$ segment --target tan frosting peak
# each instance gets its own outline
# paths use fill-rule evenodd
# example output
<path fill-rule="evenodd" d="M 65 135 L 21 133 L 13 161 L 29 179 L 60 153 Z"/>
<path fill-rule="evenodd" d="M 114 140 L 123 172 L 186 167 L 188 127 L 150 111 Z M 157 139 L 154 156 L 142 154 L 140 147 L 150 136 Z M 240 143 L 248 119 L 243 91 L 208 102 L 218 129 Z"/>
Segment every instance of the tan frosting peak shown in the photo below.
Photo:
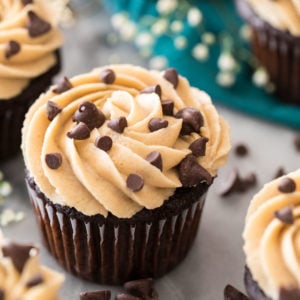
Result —
<path fill-rule="evenodd" d="M 173 194 L 176 188 L 182 186 L 178 176 L 177 165 L 191 152 L 188 148 L 193 141 L 203 136 L 209 139 L 206 145 L 206 155 L 198 158 L 199 163 L 214 177 L 218 168 L 225 163 L 230 146 L 228 125 L 218 114 L 207 94 L 191 87 L 185 78 L 180 77 L 177 89 L 159 73 L 130 65 L 112 65 L 75 77 L 70 80 L 73 87 L 61 94 L 56 94 L 50 91 L 40 97 L 32 107 L 27 115 L 23 130 L 23 152 L 26 165 L 38 186 L 48 198 L 55 202 L 73 207 L 87 215 L 101 214 L 106 216 L 108 211 L 118 217 L 129 218 L 143 208 L 153 209 L 158 207 Z M 144 89 L 159 83 L 162 90 L 162 99 L 173 99 L 175 107 L 174 111 L 190 106 L 200 111 L 205 121 L 200 133 L 181 136 L 182 119 L 163 115 L 161 100 L 156 93 L 139 93 Z M 106 120 L 102 126 L 92 130 L 89 138 L 82 140 L 70 139 L 67 135 L 75 125 L 71 118 L 84 101 L 92 102 L 105 114 Z M 137 174 L 143 177 L 144 185 L 140 191 L 133 191 L 127 187 L 126 181 L 129 174 Z M 128 125 L 120 134 L 107 126 L 109 121 L 118 117 L 126 117 Z M 106 152 L 95 147 L 95 141 L 98 136 L 109 136 L 113 140 L 112 148 Z M 45 161 L 45 156 L 50 153 L 61 153 L 62 165 L 56 169 L 49 168 Z M 148 131 L 148 123 L 153 118 L 160 118 L 168 121 L 168 127 L 152 132 Z M 164 165 L 162 171 L 147 161 L 146 157 L 153 151 L 159 151 Z M 47 117 L 46 106 L 50 99 L 63 110 L 50 122 Z M 112 84 L 102 83 L 98 75 L 108 68 L 112 69 L 117 77 Z"/>
<path fill-rule="evenodd" d="M 24 5 L 21 0 L 0 0 L 0 99 L 9 99 L 20 94 L 23 89 L 29 84 L 30 80 L 46 72 L 55 64 L 57 60 L 54 52 L 62 45 L 63 41 L 62 35 L 57 27 L 67 1 L 60 1 L 65 5 L 53 5 L 58 1 L 40 0 L 35 0 L 30 4 Z M 29 20 L 28 11 L 33 12 L 41 19 L 51 24 L 50 30 L 37 36 L 33 37 L 29 35 L 28 24 Z M 19 50 L 15 53 L 7 57 L 8 42 L 15 41 L 19 46 Z"/>
<path fill-rule="evenodd" d="M 250 204 L 246 219 L 246 223 L 243 235 L 244 239 L 244 249 L 246 256 L 246 262 L 254 278 L 267 296 L 271 297 L 271 299 L 278 300 L 280 288 L 300 288 L 300 262 L 299 258 L 300 250 L 300 169 L 294 172 L 266 184 L 260 192 L 256 194 Z M 294 220 L 293 224 L 288 224 L 279 219 L 274 216 L 274 213 L 286 208 L 291 207 Z M 278 187 L 284 177 L 292 179 L 296 184 L 295 192 L 285 193 L 279 191 Z"/>
<path fill-rule="evenodd" d="M 256 13 L 264 20 L 269 23 L 274 27 L 280 30 L 285 30 L 289 31 L 293 35 L 300 36 L 300 1 L 298 0 L 247 0 L 251 5 Z"/>

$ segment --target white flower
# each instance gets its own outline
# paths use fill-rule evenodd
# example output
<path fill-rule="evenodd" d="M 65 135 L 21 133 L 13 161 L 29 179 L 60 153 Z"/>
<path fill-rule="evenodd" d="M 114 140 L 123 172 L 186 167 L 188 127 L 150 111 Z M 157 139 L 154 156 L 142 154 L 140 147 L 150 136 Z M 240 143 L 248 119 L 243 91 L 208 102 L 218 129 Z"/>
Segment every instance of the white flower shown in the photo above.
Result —
<path fill-rule="evenodd" d="M 177 6 L 177 0 L 159 0 L 156 5 L 156 8 L 159 13 L 163 15 L 169 14 L 173 12 Z"/>
<path fill-rule="evenodd" d="M 250 26 L 246 24 L 242 26 L 239 31 L 239 34 L 245 41 L 249 41 L 251 39 L 252 35 L 252 31 Z"/>
<path fill-rule="evenodd" d="M 123 25 L 119 30 L 119 33 L 122 40 L 126 41 L 130 41 L 134 39 L 136 32 L 136 26 L 133 21 L 127 20 L 126 21 Z"/>
<path fill-rule="evenodd" d="M 0 195 L 4 197 L 9 196 L 7 195 L 11 194 L 12 190 L 11 184 L 9 182 L 5 181 L 4 181 L 0 183 Z"/>
<path fill-rule="evenodd" d="M 166 68 L 168 63 L 167 58 L 164 56 L 156 56 L 151 59 L 150 58 L 149 64 L 149 68 L 151 69 L 162 70 Z"/>
<path fill-rule="evenodd" d="M 258 87 L 263 87 L 267 85 L 269 81 L 269 76 L 265 69 L 263 67 L 259 67 L 254 73 L 252 79 L 253 83 Z"/>
<path fill-rule="evenodd" d="M 183 22 L 178 20 L 176 20 L 172 22 L 170 27 L 172 31 L 176 33 L 182 31 L 183 27 Z"/>
<path fill-rule="evenodd" d="M 187 38 L 184 36 L 179 36 L 175 38 L 174 41 L 175 48 L 180 50 L 186 48 L 187 46 L 187 42 L 188 44 Z"/>
<path fill-rule="evenodd" d="M 203 18 L 202 13 L 198 8 L 194 7 L 190 8 L 187 15 L 187 19 L 190 26 L 195 27 L 199 25 L 202 21 Z"/>
<path fill-rule="evenodd" d="M 203 43 L 208 44 L 206 45 L 211 45 L 215 43 L 216 39 L 215 35 L 214 34 L 209 32 L 205 32 L 204 34 L 203 32 L 202 39 Z"/>
<path fill-rule="evenodd" d="M 200 61 L 204 61 L 208 59 L 209 55 L 209 50 L 207 46 L 205 44 L 199 43 L 200 44 L 196 44 L 192 51 L 192 54 L 194 58 Z"/>
<path fill-rule="evenodd" d="M 123 27 L 126 22 L 127 22 L 128 18 L 127 14 L 123 12 L 119 12 L 121 13 L 117 13 L 113 15 L 112 15 L 111 19 L 111 23 L 114 29 L 118 31 Z"/>
<path fill-rule="evenodd" d="M 234 85 L 236 79 L 234 75 L 234 73 L 225 71 L 226 72 L 222 71 L 221 72 L 217 74 L 216 81 L 220 86 L 225 87 L 230 87 Z"/>
<path fill-rule="evenodd" d="M 221 71 L 231 71 L 235 69 L 236 67 L 236 61 L 232 55 L 233 54 L 229 53 L 226 52 L 221 54 L 218 60 L 218 67 L 219 67 Z"/>
<path fill-rule="evenodd" d="M 158 36 L 159 36 L 165 33 L 167 29 L 168 25 L 168 21 L 165 19 L 160 19 L 152 25 L 151 29 L 152 33 Z"/>
<path fill-rule="evenodd" d="M 139 33 L 135 40 L 135 42 L 137 46 L 142 48 L 143 47 L 148 47 L 153 45 L 154 41 L 154 39 L 152 35 L 148 32 L 142 32 L 140 33 Z"/>

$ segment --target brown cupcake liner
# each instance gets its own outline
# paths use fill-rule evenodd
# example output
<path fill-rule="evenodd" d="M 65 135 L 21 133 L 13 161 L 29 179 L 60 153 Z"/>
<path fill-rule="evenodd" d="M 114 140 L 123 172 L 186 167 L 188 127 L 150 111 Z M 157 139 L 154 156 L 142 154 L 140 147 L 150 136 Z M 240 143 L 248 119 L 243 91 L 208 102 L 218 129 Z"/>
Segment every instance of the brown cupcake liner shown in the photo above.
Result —
<path fill-rule="evenodd" d="M 157 218 L 153 215 L 152 221 L 132 218 L 128 219 L 119 219 L 112 216 L 105 218 L 99 215 L 90 217 L 84 215 L 73 208 L 69 208 L 58 204 L 54 204 L 42 194 L 31 179 L 27 180 L 28 190 L 38 223 L 43 243 L 49 251 L 66 270 L 73 274 L 88 280 L 103 284 L 120 284 L 130 280 L 150 277 L 155 278 L 160 277 L 171 270 L 183 260 L 191 247 L 196 236 L 206 195 L 207 187 L 201 195 L 186 208 L 180 211 L 176 211 L 162 218 Z"/>
<path fill-rule="evenodd" d="M 289 32 L 278 30 L 262 20 L 253 10 L 245 0 L 235 0 L 237 8 L 241 16 L 248 22 L 252 29 L 252 46 L 254 54 L 260 62 L 266 69 L 270 76 L 271 81 L 275 84 L 276 88 L 275 93 L 279 96 L 282 101 L 289 103 L 300 104 L 300 37 L 293 36 Z"/>

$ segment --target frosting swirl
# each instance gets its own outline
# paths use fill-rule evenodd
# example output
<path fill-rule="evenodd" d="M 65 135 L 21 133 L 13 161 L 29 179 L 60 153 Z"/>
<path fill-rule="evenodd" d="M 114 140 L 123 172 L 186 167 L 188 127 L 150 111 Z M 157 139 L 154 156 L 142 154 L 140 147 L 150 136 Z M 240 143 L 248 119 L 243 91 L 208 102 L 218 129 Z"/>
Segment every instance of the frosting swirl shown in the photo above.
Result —
<path fill-rule="evenodd" d="M 20 94 L 22 90 L 28 86 L 30 80 L 44 73 L 57 63 L 55 52 L 63 43 L 63 38 L 57 26 L 66 3 L 58 5 L 54 1 L 42 0 L 35 0 L 28 4 L 22 4 L 27 1 L 15 0 L 0 0 L 0 99 L 9 99 Z"/>
<path fill-rule="evenodd" d="M 77 76 L 69 80 L 65 78 L 58 86 L 40 97 L 31 108 L 24 123 L 22 147 L 26 166 L 41 190 L 51 201 L 73 207 L 87 215 L 101 214 L 105 216 L 110 212 L 117 217 L 128 218 L 143 208 L 152 209 L 159 207 L 173 194 L 176 188 L 182 186 L 177 166 L 184 160 L 193 167 L 197 181 L 209 181 L 209 176 L 215 176 L 218 168 L 225 163 L 230 146 L 228 125 L 217 113 L 208 95 L 203 92 L 191 87 L 185 78 L 178 76 L 178 85 L 176 89 L 171 82 L 165 79 L 164 74 L 129 65 L 112 65 L 112 66 L 96 69 L 89 73 Z M 206 148 L 205 155 L 194 157 L 189 147 L 196 140 L 200 141 L 205 136 Z M 174 115 L 163 113 L 162 103 L 167 99 L 174 105 Z M 194 126 L 199 127 L 197 132 L 182 135 L 183 122 L 189 130 Z"/>
<path fill-rule="evenodd" d="M 275 300 L 279 299 L 279 294 L 281 289 L 300 288 L 300 264 L 299 257 L 300 249 L 299 245 L 300 229 L 300 170 L 294 172 L 273 181 L 265 185 L 259 193 L 255 195 L 249 207 L 246 219 L 246 223 L 243 235 L 244 241 L 244 249 L 246 256 L 246 262 L 255 280 L 267 296 Z"/>

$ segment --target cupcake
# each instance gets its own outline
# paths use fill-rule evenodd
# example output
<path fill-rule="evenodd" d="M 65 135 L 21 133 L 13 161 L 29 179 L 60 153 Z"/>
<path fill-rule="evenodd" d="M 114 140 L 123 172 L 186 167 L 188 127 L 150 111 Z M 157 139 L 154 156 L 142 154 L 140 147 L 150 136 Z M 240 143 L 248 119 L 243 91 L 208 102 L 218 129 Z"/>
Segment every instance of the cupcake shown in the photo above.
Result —
<path fill-rule="evenodd" d="M 300 299 L 300 281 L 299 276 L 300 272 L 299 261 L 300 250 L 299 245 L 299 217 L 300 213 L 299 209 L 300 197 L 300 172 L 299 170 L 279 178 L 265 185 L 261 191 L 254 196 L 247 213 L 245 227 L 243 235 L 244 241 L 244 250 L 246 257 L 245 286 L 250 299 L 272 299 L 270 300 Z"/>
<path fill-rule="evenodd" d="M 58 28 L 58 23 L 64 8 L 53 1 L 41 0 L 37 1 L 13 0 L 9 1 L 5 0 L 1 0 L 0 3 L 0 159 L 6 158 L 14 154 L 19 150 L 21 141 L 21 130 L 25 115 L 29 107 L 39 95 L 51 85 L 53 76 L 59 72 L 60 68 L 60 58 L 59 49 L 63 42 L 62 35 Z"/>
<path fill-rule="evenodd" d="M 22 146 L 27 173 L 27 185 L 44 243 L 60 264 L 72 273 L 87 279 L 101 283 L 118 284 L 135 279 L 161 276 L 173 268 L 184 258 L 195 239 L 207 191 L 217 173 L 218 168 L 225 163 L 230 146 L 228 124 L 220 117 L 207 94 L 190 86 L 187 80 L 179 75 L 175 69 L 168 69 L 161 73 L 130 65 L 110 65 L 70 79 L 65 77 L 36 101 L 29 111 L 24 122 Z"/>
<path fill-rule="evenodd" d="M 244 17 L 251 27 L 253 32 L 252 39 L 252 46 L 254 53 L 259 61 L 266 69 L 269 74 L 271 80 L 276 85 L 276 92 L 282 101 L 289 103 L 300 104 L 300 88 L 299 84 L 300 78 L 300 57 L 299 53 L 300 39 L 300 5 L 298 1 L 288 0 L 235 0 L 239 13 Z"/>
<path fill-rule="evenodd" d="M 59 299 L 58 294 L 59 289 L 64 280 L 64 276 L 40 264 L 38 251 L 35 245 L 29 244 L 20 244 L 4 239 L 0 231 L 0 299 L 38 300 L 42 299 L 49 300 L 55 300 Z"/>

